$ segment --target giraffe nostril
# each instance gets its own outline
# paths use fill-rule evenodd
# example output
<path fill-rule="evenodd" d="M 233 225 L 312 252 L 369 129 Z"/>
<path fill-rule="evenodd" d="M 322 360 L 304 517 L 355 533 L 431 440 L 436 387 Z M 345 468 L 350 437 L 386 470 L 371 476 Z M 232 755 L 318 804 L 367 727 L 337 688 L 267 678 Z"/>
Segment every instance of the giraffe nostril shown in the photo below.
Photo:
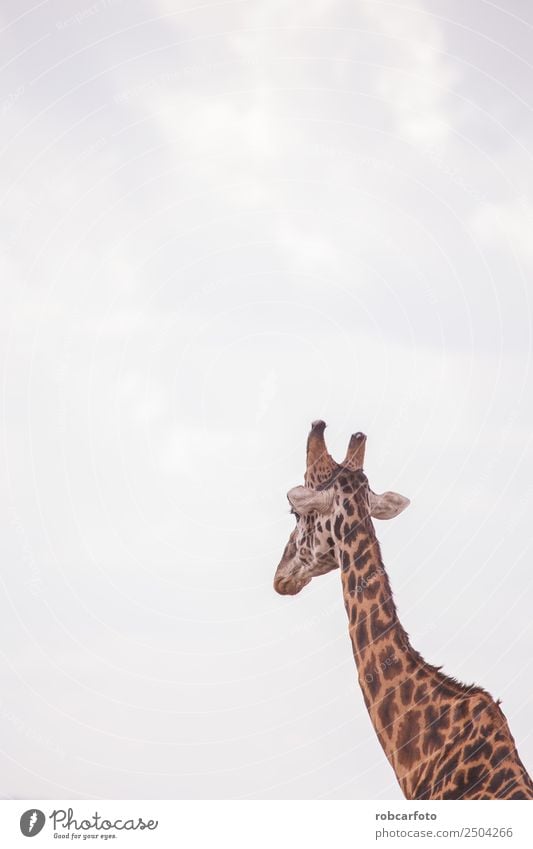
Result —
<path fill-rule="evenodd" d="M 286 583 L 286 581 L 280 580 L 274 582 L 274 588 L 277 593 L 283 595 L 287 594 Z"/>

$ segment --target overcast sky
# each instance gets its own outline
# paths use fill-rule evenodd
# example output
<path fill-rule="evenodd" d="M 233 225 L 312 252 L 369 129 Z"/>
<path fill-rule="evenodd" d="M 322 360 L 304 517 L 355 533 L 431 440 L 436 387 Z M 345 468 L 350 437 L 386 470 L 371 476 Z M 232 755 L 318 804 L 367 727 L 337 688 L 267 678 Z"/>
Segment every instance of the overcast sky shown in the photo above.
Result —
<path fill-rule="evenodd" d="M 374 735 L 357 682 L 337 572 L 318 578 L 295 599 L 274 594 L 272 577 L 293 523 L 284 494 L 303 480 L 305 441 L 311 419 L 325 418 L 331 452 L 341 459 L 351 431 L 368 433 L 366 468 L 373 490 L 396 489 L 412 499 L 411 508 L 392 523 L 375 523 L 403 624 L 425 659 L 499 697 L 525 763 L 533 770 L 532 695 L 532 508 L 531 278 L 533 263 L 532 64 L 533 11 L 526 0 L 507 0 L 504 10 L 488 0 L 412 0 L 408 3 L 373 0 L 247 0 L 210 4 L 193 0 L 3 1 L 0 13 L 1 92 L 0 309 L 2 381 L 0 675 L 0 794 L 5 797 L 400 798 L 399 787 Z"/>

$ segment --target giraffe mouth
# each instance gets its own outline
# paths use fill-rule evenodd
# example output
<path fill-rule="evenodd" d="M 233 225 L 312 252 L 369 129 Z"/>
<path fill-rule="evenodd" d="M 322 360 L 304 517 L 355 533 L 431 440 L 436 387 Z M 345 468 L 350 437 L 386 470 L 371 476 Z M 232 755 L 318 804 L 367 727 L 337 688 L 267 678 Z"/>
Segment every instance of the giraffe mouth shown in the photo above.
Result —
<path fill-rule="evenodd" d="M 296 595 L 311 581 L 311 577 L 300 578 L 290 577 L 292 576 L 284 577 L 279 576 L 274 579 L 274 590 L 281 595 Z"/>

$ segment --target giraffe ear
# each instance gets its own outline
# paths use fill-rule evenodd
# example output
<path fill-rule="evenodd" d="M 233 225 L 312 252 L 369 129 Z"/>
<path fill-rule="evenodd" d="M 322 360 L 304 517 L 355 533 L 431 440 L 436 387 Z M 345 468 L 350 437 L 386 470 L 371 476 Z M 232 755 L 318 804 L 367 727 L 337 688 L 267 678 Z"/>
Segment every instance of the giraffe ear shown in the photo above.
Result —
<path fill-rule="evenodd" d="M 398 515 L 409 506 L 411 500 L 397 493 L 388 491 L 380 495 L 376 494 L 369 490 L 370 515 L 375 518 L 382 519 L 391 519 Z"/>
<path fill-rule="evenodd" d="M 327 490 L 316 490 L 302 486 L 297 486 L 290 490 L 287 495 L 290 504 L 298 514 L 305 514 L 313 510 L 323 514 L 328 513 L 331 509 L 333 503 L 334 495 L 333 489 Z"/>

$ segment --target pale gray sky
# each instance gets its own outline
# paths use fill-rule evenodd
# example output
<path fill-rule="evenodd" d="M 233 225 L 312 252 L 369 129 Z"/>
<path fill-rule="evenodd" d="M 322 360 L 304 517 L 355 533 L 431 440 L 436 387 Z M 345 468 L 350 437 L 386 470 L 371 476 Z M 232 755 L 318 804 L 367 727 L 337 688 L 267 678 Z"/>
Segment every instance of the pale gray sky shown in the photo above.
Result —
<path fill-rule="evenodd" d="M 273 574 L 292 524 L 284 493 L 302 481 L 306 435 L 311 419 L 325 418 L 331 452 L 342 458 L 351 431 L 368 432 L 367 470 L 373 489 L 396 488 L 413 500 L 409 511 L 377 529 L 403 623 L 423 656 L 469 683 L 475 680 L 501 699 L 524 761 L 532 769 L 532 551 L 531 277 L 533 266 L 531 7 L 523 0 L 495 2 L 327 0 L 216 3 L 126 0 L 3 2 L 0 10 L 1 218 L 0 240 L 2 361 L 2 578 L 0 612 L 0 792 L 4 797 L 400 798 L 399 790 L 368 720 L 354 672 L 338 573 L 315 580 L 298 598 L 281 598 L 272 591 Z"/>

